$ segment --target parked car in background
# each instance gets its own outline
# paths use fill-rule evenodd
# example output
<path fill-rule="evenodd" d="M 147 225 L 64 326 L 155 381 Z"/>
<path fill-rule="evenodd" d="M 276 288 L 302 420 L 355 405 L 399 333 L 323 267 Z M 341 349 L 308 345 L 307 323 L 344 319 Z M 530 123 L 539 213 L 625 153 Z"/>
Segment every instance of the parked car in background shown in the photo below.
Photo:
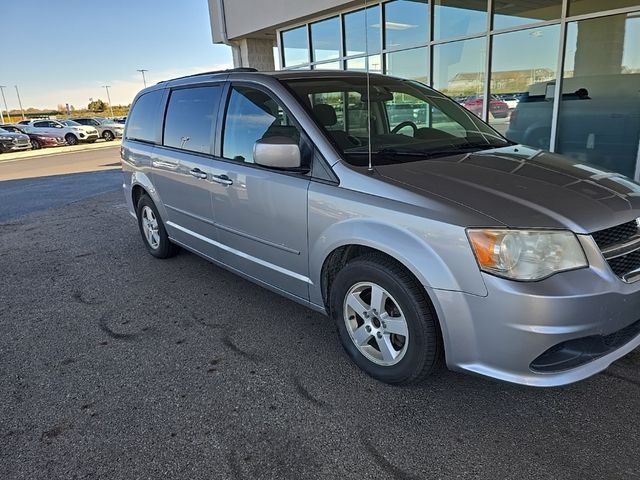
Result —
<path fill-rule="evenodd" d="M 28 135 L 32 149 L 36 150 L 38 149 L 50 147 L 62 146 L 66 145 L 66 141 L 62 135 L 53 134 L 41 132 L 35 132 L 31 133 L 27 132 L 24 125 L 4 124 L 6 125 L 0 125 L 0 128 L 13 133 L 19 133 Z"/>
<path fill-rule="evenodd" d="M 127 117 L 126 116 L 124 117 L 115 118 L 114 121 L 119 124 L 123 124 L 123 126 L 126 122 Z"/>
<path fill-rule="evenodd" d="M 640 74 L 620 74 L 616 75 L 591 75 L 587 77 L 572 77 L 565 79 L 559 112 L 559 136 L 556 148 L 566 154 L 611 170 L 615 170 L 631 177 L 635 175 L 637 153 L 640 140 Z M 528 94 L 521 99 L 516 109 L 512 112 L 505 136 L 511 140 L 544 149 L 549 148 L 553 105 L 556 85 L 555 80 L 531 85 Z"/>
<path fill-rule="evenodd" d="M 31 149 L 31 144 L 28 135 L 21 133 L 11 132 L 0 127 L 0 153 L 4 153 L 14 151 L 22 151 Z"/>
<path fill-rule="evenodd" d="M 75 121 L 76 120 L 67 119 L 66 120 L 62 120 L 59 122 L 68 127 L 76 129 L 80 132 L 84 132 L 87 138 L 84 141 L 88 143 L 93 143 L 100 138 L 98 130 L 95 127 L 83 125 Z"/>
<path fill-rule="evenodd" d="M 117 123 L 111 119 L 92 117 L 84 117 L 82 118 L 74 118 L 73 121 L 86 126 L 94 127 L 98 132 L 101 138 L 102 138 L 106 141 L 111 141 L 117 138 L 121 138 L 123 134 L 124 125 Z"/>
<path fill-rule="evenodd" d="M 499 99 L 494 95 L 492 95 L 489 105 L 489 112 L 496 118 L 506 118 L 509 114 L 509 108 L 506 102 Z M 484 95 L 480 95 L 476 96 L 471 96 L 466 99 L 462 105 L 467 109 L 478 116 L 481 116 L 483 107 L 484 99 Z"/>
<path fill-rule="evenodd" d="M 521 93 L 513 93 L 511 94 L 505 94 L 499 95 L 499 99 L 505 102 L 510 110 L 514 110 L 517 106 L 519 102 L 522 95 L 525 95 Z"/>
<path fill-rule="evenodd" d="M 32 133 L 39 132 L 50 133 L 63 136 L 68 145 L 75 145 L 81 142 L 86 143 L 93 143 L 99 138 L 97 130 L 92 127 L 87 127 L 71 121 L 64 121 L 69 124 L 62 123 L 55 120 L 43 120 L 25 120 L 18 123 L 21 125 L 25 125 L 27 133 Z"/>

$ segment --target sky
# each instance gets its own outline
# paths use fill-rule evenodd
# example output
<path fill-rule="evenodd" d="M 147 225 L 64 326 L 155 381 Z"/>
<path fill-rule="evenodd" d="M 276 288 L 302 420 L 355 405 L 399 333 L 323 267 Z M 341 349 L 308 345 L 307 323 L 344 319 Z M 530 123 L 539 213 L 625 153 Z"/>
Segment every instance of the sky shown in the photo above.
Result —
<path fill-rule="evenodd" d="M 78 108 L 86 108 L 90 98 L 107 101 L 106 90 L 101 86 L 108 85 L 113 105 L 128 105 L 143 86 L 141 74 L 136 69 L 146 69 L 147 85 L 177 76 L 232 67 L 231 51 L 227 45 L 213 45 L 207 0 L 0 0 L 0 12 L 3 43 L 0 71 L 0 85 L 6 85 L 5 94 L 9 110 L 19 108 L 14 85 L 18 85 L 23 107 L 47 108 L 56 109 L 57 105 L 69 103 Z"/>

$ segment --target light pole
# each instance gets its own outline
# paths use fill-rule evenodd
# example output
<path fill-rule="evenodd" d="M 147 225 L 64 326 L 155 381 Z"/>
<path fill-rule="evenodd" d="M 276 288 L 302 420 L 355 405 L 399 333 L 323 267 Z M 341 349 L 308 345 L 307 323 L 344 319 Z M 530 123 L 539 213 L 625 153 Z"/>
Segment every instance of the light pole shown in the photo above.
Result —
<path fill-rule="evenodd" d="M 23 106 L 22 105 L 20 96 L 19 92 L 18 87 L 19 86 L 15 85 L 15 88 L 19 104 L 20 110 L 21 110 L 22 120 L 25 120 L 26 118 L 24 112 Z"/>
<path fill-rule="evenodd" d="M 143 82 L 145 88 L 147 87 L 145 75 L 145 72 L 149 71 L 145 69 L 138 69 L 136 70 L 142 74 Z"/>
<path fill-rule="evenodd" d="M 0 91 L 2 94 L 2 96 L 5 108 L 7 114 L 8 122 L 11 123 L 11 118 L 8 109 L 4 92 L 4 88 L 6 88 L 6 86 L 2 85 L 0 85 Z"/>
<path fill-rule="evenodd" d="M 109 85 L 105 85 L 103 86 L 106 90 L 107 95 L 108 99 L 109 105 L 112 119 L 114 117 L 112 105 L 110 97 L 109 89 L 110 87 Z"/>

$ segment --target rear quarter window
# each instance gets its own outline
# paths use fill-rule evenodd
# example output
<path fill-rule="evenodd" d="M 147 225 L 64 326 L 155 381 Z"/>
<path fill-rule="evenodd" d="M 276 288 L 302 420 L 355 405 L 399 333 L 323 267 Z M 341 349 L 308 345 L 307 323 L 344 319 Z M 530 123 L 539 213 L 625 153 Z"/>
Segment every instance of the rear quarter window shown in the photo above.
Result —
<path fill-rule="evenodd" d="M 162 90 L 156 90 L 139 96 L 129 114 L 125 136 L 129 140 L 133 140 L 151 143 L 158 143 L 158 132 L 160 105 L 164 91 Z"/>

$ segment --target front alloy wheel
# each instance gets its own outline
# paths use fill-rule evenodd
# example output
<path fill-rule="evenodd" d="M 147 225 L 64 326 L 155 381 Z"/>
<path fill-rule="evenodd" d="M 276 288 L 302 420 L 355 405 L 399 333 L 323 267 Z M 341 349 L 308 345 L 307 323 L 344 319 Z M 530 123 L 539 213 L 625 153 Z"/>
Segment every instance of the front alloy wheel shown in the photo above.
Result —
<path fill-rule="evenodd" d="M 347 330 L 352 341 L 361 354 L 376 364 L 384 366 L 394 365 L 401 361 L 405 354 L 409 343 L 409 334 L 406 320 L 397 302 L 389 292 L 382 287 L 372 282 L 361 282 L 351 287 L 345 298 L 343 315 Z"/>
<path fill-rule="evenodd" d="M 435 313 L 423 287 L 407 269 L 393 259 L 378 253 L 371 253 L 355 258 L 342 267 L 330 284 L 329 301 L 330 312 L 336 324 L 339 336 L 346 353 L 362 370 L 378 380 L 392 384 L 407 384 L 420 382 L 432 372 L 441 358 L 442 342 Z"/>

